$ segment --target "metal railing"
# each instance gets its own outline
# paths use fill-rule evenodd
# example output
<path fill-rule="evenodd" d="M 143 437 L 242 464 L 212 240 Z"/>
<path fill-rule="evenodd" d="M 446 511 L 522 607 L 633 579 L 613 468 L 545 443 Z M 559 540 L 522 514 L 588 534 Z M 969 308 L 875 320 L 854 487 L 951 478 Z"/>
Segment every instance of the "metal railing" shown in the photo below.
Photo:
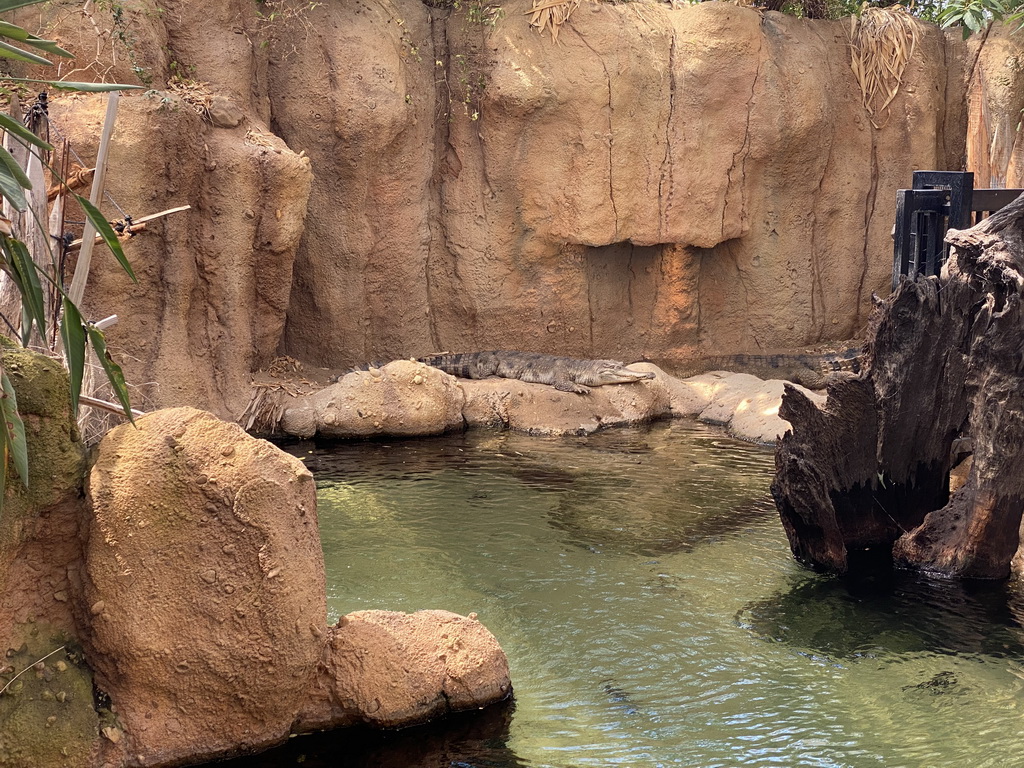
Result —
<path fill-rule="evenodd" d="M 949 254 L 949 246 L 944 243 L 945 232 L 950 228 L 963 229 L 972 226 L 1014 200 L 1024 191 L 1020 189 L 974 189 L 972 172 L 914 171 L 912 189 L 897 190 L 892 289 L 896 289 L 901 276 L 938 275 Z"/>

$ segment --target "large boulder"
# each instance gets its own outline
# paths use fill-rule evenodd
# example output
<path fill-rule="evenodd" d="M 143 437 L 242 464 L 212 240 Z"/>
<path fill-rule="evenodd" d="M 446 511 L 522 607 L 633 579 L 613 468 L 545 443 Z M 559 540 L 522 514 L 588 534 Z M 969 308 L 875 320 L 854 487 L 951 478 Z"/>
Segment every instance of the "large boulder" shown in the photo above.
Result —
<path fill-rule="evenodd" d="M 327 637 L 323 560 L 316 515 L 316 497 L 312 474 L 296 459 L 203 411 L 181 408 L 157 412 L 114 430 L 102 441 L 88 484 L 93 513 L 85 552 L 84 605 L 88 611 L 88 647 L 98 686 L 110 696 L 123 732 L 109 749 L 123 749 L 134 764 L 166 763 L 264 747 L 286 738 L 306 698 Z"/>
<path fill-rule="evenodd" d="M 336 383 L 307 396 L 288 401 L 283 410 L 280 427 L 286 434 L 308 437 L 318 434 L 325 437 L 347 438 L 392 435 L 432 435 L 463 428 L 462 410 L 465 396 L 456 379 L 438 370 L 412 360 L 397 360 L 380 368 L 351 372 Z"/>
<path fill-rule="evenodd" d="M 302 729 L 335 727 L 361 722 L 396 726 L 498 701 L 509 696 L 508 664 L 494 637 L 475 620 L 437 610 L 412 615 L 368 612 L 347 617 L 328 631 L 323 565 L 312 476 L 299 461 L 207 413 L 185 408 L 156 412 L 111 431 L 98 446 L 86 493 L 86 453 L 71 411 L 68 378 L 58 361 L 19 349 L 3 349 L 3 366 L 13 382 L 25 423 L 30 459 L 29 488 L 12 476 L 0 521 L 0 764 L 30 768 L 111 768 L 189 763 L 267 747 Z"/>
<path fill-rule="evenodd" d="M 351 613 L 341 618 L 330 634 L 319 681 L 310 707 L 301 720 L 300 727 L 309 730 L 336 724 L 365 723 L 392 728 L 410 725 L 452 712 L 479 708 L 508 697 L 512 692 L 507 659 L 493 635 L 471 614 L 467 617 L 440 610 L 419 611 L 412 614 L 372 610 Z"/>
<path fill-rule="evenodd" d="M 732 435 L 738 438 L 771 446 L 790 429 L 790 423 L 779 415 L 781 403 L 786 386 L 791 386 L 820 407 L 826 400 L 825 395 L 778 379 L 763 380 L 750 374 L 715 371 L 677 381 L 673 387 L 673 414 L 679 416 L 693 416 L 706 423 L 725 426 Z"/>

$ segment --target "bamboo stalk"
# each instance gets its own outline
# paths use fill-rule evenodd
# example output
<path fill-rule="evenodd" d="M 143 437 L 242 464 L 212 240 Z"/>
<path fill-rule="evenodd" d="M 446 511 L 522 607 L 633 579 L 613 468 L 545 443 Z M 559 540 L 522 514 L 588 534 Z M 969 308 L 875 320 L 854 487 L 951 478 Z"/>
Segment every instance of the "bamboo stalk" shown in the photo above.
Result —
<path fill-rule="evenodd" d="M 93 205 L 98 206 L 103 192 L 110 141 L 114 126 L 120 92 L 111 90 L 108 99 L 106 115 L 97 156 L 96 169 L 90 196 L 90 201 Z M 83 234 L 83 245 L 69 291 L 69 298 L 76 306 L 81 303 L 89 273 L 92 252 L 95 241 L 96 230 L 91 221 L 87 220 Z"/>
<path fill-rule="evenodd" d="M 126 230 L 134 233 L 136 227 L 143 230 L 146 223 L 165 216 L 175 213 L 190 210 L 191 205 L 185 205 L 163 211 L 136 219 L 133 219 L 133 225 Z M 74 250 L 81 247 L 85 238 L 75 240 L 69 244 L 68 250 Z M 100 235 L 95 235 L 93 244 L 98 243 L 103 239 Z"/>
<path fill-rule="evenodd" d="M 117 414 L 124 415 L 124 410 L 120 405 L 82 394 L 79 397 L 80 404 L 106 411 Z M 147 413 L 135 409 L 131 409 L 132 416 L 143 416 Z"/>

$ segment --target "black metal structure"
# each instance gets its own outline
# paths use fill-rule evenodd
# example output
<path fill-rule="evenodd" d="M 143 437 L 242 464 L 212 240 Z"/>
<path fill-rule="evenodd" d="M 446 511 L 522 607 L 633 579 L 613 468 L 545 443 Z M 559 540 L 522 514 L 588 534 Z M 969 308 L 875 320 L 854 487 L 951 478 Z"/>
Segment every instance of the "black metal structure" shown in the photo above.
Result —
<path fill-rule="evenodd" d="M 913 175 L 913 189 L 897 190 L 896 221 L 894 232 L 894 257 L 892 287 L 895 291 L 901 276 L 937 275 L 948 257 L 949 247 L 943 241 L 948 228 L 963 229 L 972 226 L 1018 197 L 1024 190 L 1018 189 L 974 189 L 973 172 L 915 171 Z"/>

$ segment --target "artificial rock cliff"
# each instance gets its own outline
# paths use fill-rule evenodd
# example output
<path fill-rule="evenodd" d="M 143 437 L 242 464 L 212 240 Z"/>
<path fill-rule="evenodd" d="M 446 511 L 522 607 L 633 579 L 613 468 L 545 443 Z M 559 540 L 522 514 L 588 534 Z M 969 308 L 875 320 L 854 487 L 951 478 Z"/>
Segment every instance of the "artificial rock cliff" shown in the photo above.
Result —
<path fill-rule="evenodd" d="M 153 225 L 128 246 L 141 281 L 135 287 L 108 261 L 98 267 L 85 303 L 90 317 L 122 316 L 109 335 L 145 405 L 192 404 L 235 418 L 247 403 L 249 374 L 282 353 L 325 368 L 449 349 L 522 348 L 588 357 L 677 361 L 693 355 L 791 348 L 858 336 L 864 331 L 871 292 L 888 290 L 894 193 L 919 168 L 962 169 L 967 121 L 965 84 L 977 50 L 924 23 L 900 93 L 873 128 L 851 69 L 845 23 L 807 20 L 715 2 L 676 8 L 660 3 L 585 3 L 562 29 L 557 43 L 528 26 L 525 1 L 438 10 L 415 0 L 356 0 L 292 8 L 272 21 L 241 0 L 164 3 L 160 13 L 145 1 L 125 5 L 120 24 L 53 12 L 42 18 L 44 30 L 80 55 L 74 77 L 136 82 L 140 73 L 156 89 L 122 99 L 108 190 L 136 215 L 188 203 L 194 208 Z M 94 150 L 103 98 L 57 98 L 51 115 L 87 159 Z M 212 98 L 211 117 L 201 118 L 185 101 L 196 87 Z M 107 34 L 97 48 L 93 23 Z"/>

